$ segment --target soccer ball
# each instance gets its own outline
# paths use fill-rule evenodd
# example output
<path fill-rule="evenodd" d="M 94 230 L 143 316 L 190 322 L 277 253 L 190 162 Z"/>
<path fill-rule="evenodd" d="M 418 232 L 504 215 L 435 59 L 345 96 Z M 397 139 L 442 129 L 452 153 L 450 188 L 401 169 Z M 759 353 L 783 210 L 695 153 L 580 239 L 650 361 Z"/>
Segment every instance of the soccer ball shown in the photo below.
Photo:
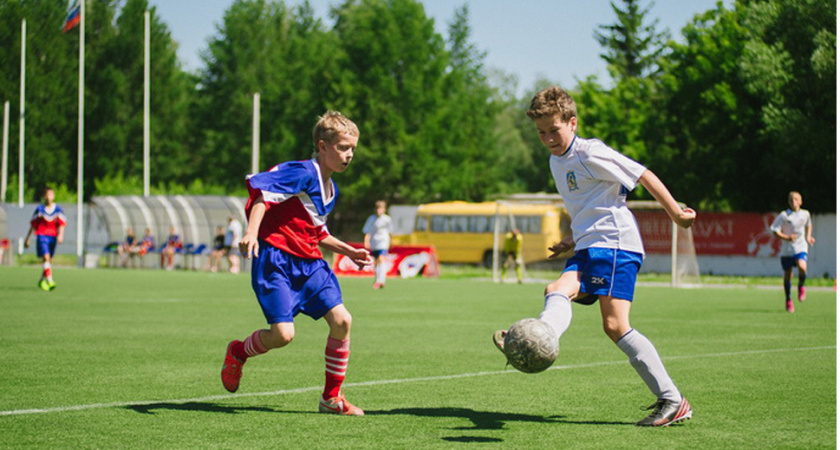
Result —
<path fill-rule="evenodd" d="M 536 373 L 544 371 L 554 363 L 559 351 L 559 343 L 554 331 L 546 322 L 533 318 L 519 320 L 512 325 L 505 336 L 504 345 L 504 350 L 509 364 L 521 372 L 530 373 Z"/>

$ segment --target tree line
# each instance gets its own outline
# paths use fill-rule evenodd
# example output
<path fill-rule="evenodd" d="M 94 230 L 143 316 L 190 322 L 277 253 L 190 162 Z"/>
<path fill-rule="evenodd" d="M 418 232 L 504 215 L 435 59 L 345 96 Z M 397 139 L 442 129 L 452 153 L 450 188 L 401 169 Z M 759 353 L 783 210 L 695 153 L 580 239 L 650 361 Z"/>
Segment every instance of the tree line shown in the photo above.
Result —
<path fill-rule="evenodd" d="M 237 0 L 228 8 L 201 55 L 202 67 L 192 73 L 182 69 L 168 27 L 151 7 L 151 149 L 153 193 L 242 194 L 250 166 L 252 93 L 261 93 L 261 170 L 284 160 L 309 158 L 314 118 L 327 109 L 340 110 L 361 126 L 360 146 L 351 169 L 338 180 L 342 198 L 336 221 L 367 215 L 374 199 L 384 198 L 397 205 L 449 200 L 479 201 L 514 192 L 553 191 L 545 151 L 524 111 L 534 91 L 553 83 L 543 79 L 520 99 L 516 77 L 485 65 L 485 52 L 472 39 L 467 6 L 457 8 L 442 35 L 417 0 L 345 0 L 332 7 L 328 23 L 307 3 L 292 7 L 280 0 Z M 567 88 L 578 102 L 580 136 L 598 138 L 654 170 L 681 200 L 702 211 L 771 211 L 781 209 L 789 190 L 802 191 L 807 209 L 818 212 L 834 211 L 836 202 L 836 5 L 828 0 L 736 0 L 730 8 L 722 5 L 694 17 L 675 40 L 650 17 L 650 5 L 637 0 L 613 1 L 614 16 L 593 31 L 609 69 L 608 81 L 589 76 Z M 67 10 L 65 0 L 0 0 L 0 101 L 7 99 L 15 112 L 19 96 L 20 19 L 27 18 L 26 145 L 27 200 L 36 200 L 38 188 L 50 183 L 69 195 L 75 192 L 78 29 L 65 34 L 59 31 Z M 143 60 L 143 12 L 149 7 L 146 0 L 88 0 L 86 23 L 85 195 L 142 194 Z M 11 120 L 9 148 L 17 149 L 17 120 Z M 18 198 L 13 175 L 6 201 Z M 17 168 L 17 151 L 10 151 L 9 167 Z M 634 199 L 648 196 L 637 188 Z"/>

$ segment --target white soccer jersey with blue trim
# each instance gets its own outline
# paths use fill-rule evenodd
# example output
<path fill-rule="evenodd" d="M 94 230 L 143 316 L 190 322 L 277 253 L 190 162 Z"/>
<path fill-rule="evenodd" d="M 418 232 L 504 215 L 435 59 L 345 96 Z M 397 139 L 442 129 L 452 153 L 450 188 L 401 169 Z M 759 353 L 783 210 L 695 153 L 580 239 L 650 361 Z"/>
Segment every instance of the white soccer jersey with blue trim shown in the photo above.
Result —
<path fill-rule="evenodd" d="M 391 218 L 386 214 L 379 216 L 374 214 L 368 217 L 363 227 L 363 234 L 371 234 L 370 241 L 370 246 L 371 250 L 388 250 L 390 246 L 390 237 L 392 222 Z"/>
<path fill-rule="evenodd" d="M 770 228 L 774 232 L 778 231 L 787 235 L 796 234 L 794 241 L 784 240 L 780 254 L 782 256 L 792 256 L 798 253 L 808 253 L 808 244 L 806 240 L 806 228 L 811 225 L 811 220 L 809 211 L 802 209 L 795 211 L 788 209 L 779 214 L 775 219 Z"/>
<path fill-rule="evenodd" d="M 619 249 L 644 254 L 644 248 L 636 220 L 626 204 L 626 194 L 635 188 L 641 175 L 647 170 L 644 166 L 621 154 L 597 139 L 583 139 L 576 136 L 569 148 L 562 156 L 551 155 L 549 163 L 556 187 L 563 198 L 571 219 L 571 226 L 577 251 L 592 247 Z"/>

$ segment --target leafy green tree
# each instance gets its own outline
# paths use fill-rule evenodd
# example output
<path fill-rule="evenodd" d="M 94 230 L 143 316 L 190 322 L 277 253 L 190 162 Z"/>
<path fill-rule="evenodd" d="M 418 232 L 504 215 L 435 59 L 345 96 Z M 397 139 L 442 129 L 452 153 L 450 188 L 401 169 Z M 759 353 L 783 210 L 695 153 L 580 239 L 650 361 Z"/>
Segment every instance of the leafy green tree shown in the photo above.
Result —
<path fill-rule="evenodd" d="M 66 14 L 66 2 L 62 0 L 38 1 L 4 0 L 0 4 L 0 63 L 5 69 L 0 72 L 0 102 L 10 101 L 9 158 L 9 169 L 16 172 L 19 162 L 18 156 L 19 136 L 18 106 L 20 101 L 20 81 L 21 20 L 25 18 L 27 22 L 26 50 L 25 135 L 25 182 L 36 197 L 28 197 L 25 201 L 37 201 L 37 194 L 44 186 L 65 183 L 75 186 L 76 158 L 77 76 L 77 38 L 71 35 L 78 30 L 65 34 L 60 31 Z"/>
<path fill-rule="evenodd" d="M 0 49 L 0 60 L 8 67 L 19 67 L 20 18 L 27 17 L 26 126 L 26 183 L 37 191 L 45 184 L 76 186 L 79 27 L 62 34 L 61 29 L 66 13 L 67 2 L 47 0 L 28 2 L 10 0 L 0 3 L 0 39 L 4 44 Z M 142 176 L 143 66 L 143 13 L 147 7 L 146 0 L 128 0 L 124 5 L 116 0 L 89 1 L 86 11 L 85 110 L 85 182 L 116 172 Z M 177 62 L 174 45 L 166 27 L 152 13 L 152 155 L 153 175 L 165 180 L 190 178 L 189 153 L 182 146 L 189 132 L 186 125 L 191 85 Z M 20 79 L 18 70 L 0 72 L 0 94 L 17 105 Z M 10 130 L 11 144 L 17 146 L 17 122 L 13 121 L 15 130 Z M 96 193 L 89 185 L 85 190 L 86 197 Z M 11 165 L 17 165 L 17 152 L 10 159 Z"/>
<path fill-rule="evenodd" d="M 836 201 L 835 146 L 836 91 L 833 86 L 835 77 L 833 25 L 836 15 L 834 7 L 823 2 L 786 2 L 773 0 L 761 2 L 738 1 L 730 11 L 722 6 L 698 16 L 682 30 L 686 44 L 673 43 L 662 84 L 666 99 L 661 129 L 665 130 L 653 159 L 685 200 L 704 209 L 720 210 L 765 211 L 779 209 L 789 190 L 800 190 L 808 200 L 808 207 L 815 211 L 833 210 Z"/>
<path fill-rule="evenodd" d="M 208 180 L 231 187 L 241 187 L 251 165 L 252 94 L 259 92 L 261 97 L 261 171 L 281 161 L 308 158 L 312 149 L 311 130 L 315 120 L 330 104 L 328 99 L 334 98 L 342 53 L 334 38 L 326 29 L 307 2 L 291 10 L 281 2 L 268 2 L 260 0 L 240 1 L 234 3 L 226 12 L 217 33 L 202 56 L 206 66 L 199 74 L 198 98 L 192 109 L 200 120 L 199 164 Z"/>
<path fill-rule="evenodd" d="M 656 28 L 658 24 L 658 19 L 646 24 L 645 19 L 653 5 L 653 1 L 645 8 L 641 8 L 638 0 L 622 0 L 625 9 L 618 7 L 614 1 L 610 3 L 612 9 L 616 16 L 617 23 L 598 26 L 604 33 L 596 31 L 594 35 L 599 44 L 604 48 L 605 52 L 599 56 L 607 62 L 612 78 L 619 80 L 644 78 L 659 71 L 658 62 L 666 49 L 664 42 L 668 40 L 669 32 L 659 32 Z"/>
<path fill-rule="evenodd" d="M 819 0 L 784 1 L 774 0 L 761 2 L 745 2 L 743 23 L 746 34 L 746 41 L 739 69 L 746 91 L 760 99 L 758 138 L 764 144 L 763 155 L 755 153 L 751 155 L 759 166 L 765 183 L 758 179 L 750 180 L 764 185 L 761 189 L 741 187 L 738 193 L 767 198 L 767 181 L 771 183 L 771 199 L 777 204 L 782 202 L 788 190 L 802 190 L 811 208 L 818 210 L 834 210 L 836 202 L 836 3 Z M 749 199 L 743 198 L 740 203 L 746 205 Z"/>

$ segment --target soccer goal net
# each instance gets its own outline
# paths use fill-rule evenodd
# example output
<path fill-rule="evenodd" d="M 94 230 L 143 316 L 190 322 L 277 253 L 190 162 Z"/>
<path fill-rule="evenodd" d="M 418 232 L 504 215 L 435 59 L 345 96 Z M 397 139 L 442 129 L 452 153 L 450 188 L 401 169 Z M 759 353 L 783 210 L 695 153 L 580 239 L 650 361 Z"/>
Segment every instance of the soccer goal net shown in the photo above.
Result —
<path fill-rule="evenodd" d="M 542 269 L 547 269 L 550 264 L 547 258 L 550 254 L 549 247 L 559 242 L 564 232 L 569 233 L 568 218 L 559 195 L 543 194 L 519 194 L 496 202 L 496 211 L 493 220 L 493 254 L 492 262 L 493 278 L 494 282 L 533 281 L 546 281 L 533 279 L 529 273 L 528 268 L 543 265 Z"/>
<path fill-rule="evenodd" d="M 645 266 L 649 267 L 652 271 L 664 273 L 670 272 L 670 282 L 673 287 L 699 287 L 701 283 L 700 273 L 693 236 L 692 228 L 685 229 L 675 224 L 668 216 L 657 201 L 629 201 L 628 206 L 634 214 L 640 229 L 645 246 L 646 254 Z"/>

